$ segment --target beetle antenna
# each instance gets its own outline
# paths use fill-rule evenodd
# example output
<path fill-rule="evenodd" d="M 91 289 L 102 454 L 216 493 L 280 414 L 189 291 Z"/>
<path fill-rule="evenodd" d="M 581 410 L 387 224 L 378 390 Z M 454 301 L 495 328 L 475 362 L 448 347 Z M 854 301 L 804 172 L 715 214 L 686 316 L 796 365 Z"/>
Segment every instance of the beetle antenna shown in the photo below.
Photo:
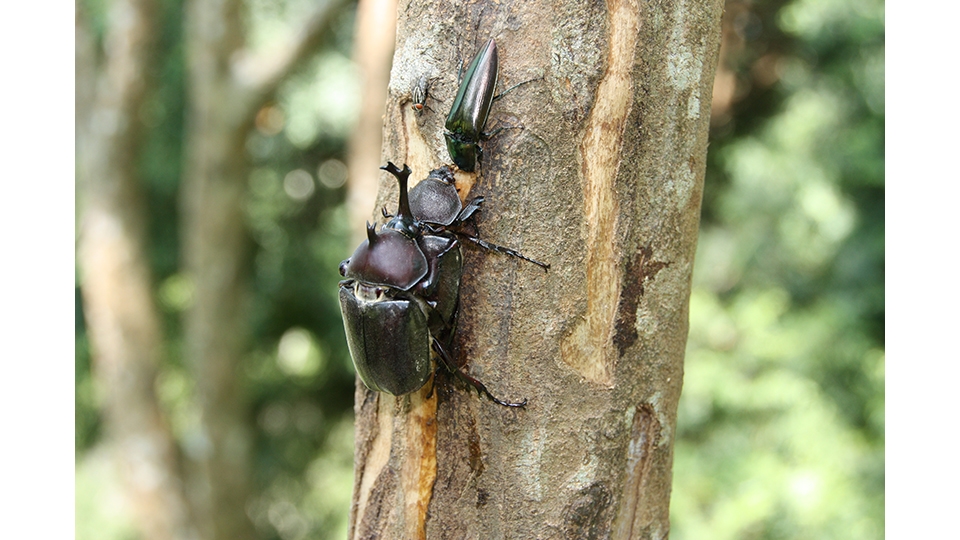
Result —
<path fill-rule="evenodd" d="M 447 353 L 436 338 L 432 338 L 432 347 L 437 353 L 445 367 L 451 372 L 475 388 L 479 394 L 484 394 L 493 401 L 498 404 L 503 406 L 517 408 L 523 408 L 527 403 L 526 397 L 520 402 L 511 402 L 499 399 L 489 392 L 485 385 L 477 379 L 462 372 L 460 369 L 453 367 L 452 362 Z"/>

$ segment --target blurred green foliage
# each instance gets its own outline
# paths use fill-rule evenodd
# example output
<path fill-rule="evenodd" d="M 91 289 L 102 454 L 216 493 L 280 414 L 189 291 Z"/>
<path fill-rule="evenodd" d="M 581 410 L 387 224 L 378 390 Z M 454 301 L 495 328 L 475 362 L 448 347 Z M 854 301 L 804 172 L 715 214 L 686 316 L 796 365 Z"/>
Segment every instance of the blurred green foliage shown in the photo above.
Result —
<path fill-rule="evenodd" d="M 279 87 L 276 99 L 261 110 L 245 144 L 254 161 L 245 209 L 253 251 L 253 347 L 242 365 L 251 425 L 256 426 L 254 475 L 256 498 L 247 509 L 262 539 L 345 538 L 352 488 L 354 375 L 342 330 L 337 297 L 338 263 L 350 254 L 344 197 L 346 141 L 358 109 L 359 83 L 351 61 L 353 13 L 348 10 L 321 47 L 321 52 Z M 157 80 L 140 115 L 150 130 L 139 167 L 149 207 L 149 257 L 154 272 L 156 300 L 165 322 L 165 356 L 155 385 L 174 434 L 189 453 L 200 414 L 193 402 L 193 376 L 181 357 L 181 316 L 192 301 L 191 283 L 180 271 L 179 191 L 185 126 L 186 80 L 183 35 L 184 1 L 163 0 L 156 21 L 161 30 L 153 67 Z M 76 375 L 77 539 L 103 540 L 136 538 L 106 447 L 98 444 L 102 438 L 98 396 L 103 394 L 90 372 L 90 349 L 77 292 Z M 280 2 L 249 2 L 248 30 L 253 48 L 266 47 L 282 33 L 290 32 L 314 4 L 304 0 Z M 103 40 L 105 3 L 92 0 L 83 4 L 95 35 Z"/>
<path fill-rule="evenodd" d="M 880 0 L 794 0 L 751 2 L 728 2 L 728 26 L 743 46 L 724 58 L 736 76 L 736 99 L 729 114 L 713 125 L 690 313 L 690 329 L 675 448 L 671 533 L 675 539 L 875 539 L 884 537 L 884 7 Z"/>
<path fill-rule="evenodd" d="M 690 335 L 675 446 L 672 534 L 675 539 L 883 538 L 884 491 L 884 6 L 880 0 L 815 0 L 735 2 L 731 27 L 744 45 L 725 59 L 738 79 L 732 110 L 713 126 L 705 187 L 702 227 L 691 300 Z M 254 251 L 254 347 L 244 362 L 251 423 L 256 426 L 255 499 L 247 509 L 263 539 L 345 538 L 352 485 L 354 377 L 344 342 L 336 296 L 337 265 L 349 252 L 344 206 L 345 144 L 357 107 L 357 78 L 349 61 L 353 24 L 349 13 L 316 57 L 278 90 L 277 100 L 261 110 L 246 142 L 254 162 L 246 208 Z M 141 167 L 150 207 L 150 256 L 168 341 L 156 388 L 173 429 L 185 448 L 199 415 L 191 401 L 193 379 L 180 358 L 180 316 L 193 299 L 190 284 L 179 271 L 178 195 L 185 110 L 183 0 L 164 0 L 157 20 L 162 29 L 155 65 L 159 81 L 141 115 L 151 129 Z M 78 306 L 76 344 L 77 539 L 135 539 L 102 445 L 97 386 L 90 373 L 90 352 L 82 314 Z M 253 45 L 268 44 L 306 10 L 306 0 L 250 1 L 248 26 Z M 95 32 L 103 33 L 103 2 L 85 2 Z"/>

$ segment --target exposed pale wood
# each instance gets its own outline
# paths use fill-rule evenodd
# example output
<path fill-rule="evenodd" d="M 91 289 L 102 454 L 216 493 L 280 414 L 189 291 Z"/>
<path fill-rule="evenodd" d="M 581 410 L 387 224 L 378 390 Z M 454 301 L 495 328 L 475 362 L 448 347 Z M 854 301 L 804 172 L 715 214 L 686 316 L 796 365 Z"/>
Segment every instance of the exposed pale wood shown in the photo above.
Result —
<path fill-rule="evenodd" d="M 403 537 L 412 515 L 399 509 L 425 505 L 424 538 L 664 538 L 668 534 L 673 435 L 682 378 L 690 281 L 698 227 L 712 89 L 723 4 L 719 0 L 651 3 L 622 0 L 601 3 L 532 1 L 519 3 L 469 2 L 445 4 L 417 1 L 399 3 L 397 41 L 386 108 L 383 162 L 409 163 L 416 179 L 449 160 L 442 136 L 445 114 L 456 91 L 458 61 L 468 61 L 489 36 L 498 40 L 501 88 L 543 75 L 495 102 L 487 128 L 514 126 L 485 143 L 481 174 L 458 174 L 462 191 L 487 197 L 478 225 L 484 239 L 516 248 L 553 266 L 547 274 L 532 265 L 467 246 L 456 357 L 502 398 L 530 400 L 523 411 L 496 406 L 443 375 L 436 381 L 436 478 L 430 493 L 407 487 L 400 478 L 428 475 L 424 461 L 413 458 L 433 450 L 422 438 L 425 415 L 419 412 L 430 388 L 398 399 L 357 389 L 356 488 L 351 538 Z M 420 116 L 409 113 L 409 84 L 422 74 L 431 78 L 434 96 L 447 101 Z M 376 207 L 396 205 L 396 185 L 383 177 Z"/>

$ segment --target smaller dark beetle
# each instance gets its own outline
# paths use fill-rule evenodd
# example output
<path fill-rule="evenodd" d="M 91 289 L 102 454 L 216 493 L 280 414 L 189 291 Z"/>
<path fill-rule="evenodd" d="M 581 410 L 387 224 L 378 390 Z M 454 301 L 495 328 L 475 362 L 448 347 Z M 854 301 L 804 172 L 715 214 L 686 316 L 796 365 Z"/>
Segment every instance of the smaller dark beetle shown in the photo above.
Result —
<path fill-rule="evenodd" d="M 482 150 L 479 143 L 488 139 L 504 128 L 499 128 L 490 133 L 483 132 L 493 102 L 519 86 L 542 78 L 531 79 L 514 85 L 500 94 L 494 95 L 498 77 L 498 55 L 495 41 L 491 38 L 477 54 L 463 75 L 456 97 L 446 120 L 444 134 L 448 150 L 452 160 L 461 170 L 468 172 L 474 171 L 482 156 Z"/>
<path fill-rule="evenodd" d="M 351 257 L 340 264 L 340 272 L 346 279 L 340 282 L 340 303 L 349 350 L 358 374 L 368 388 L 400 396 L 421 389 L 432 372 L 431 351 L 436 353 L 442 365 L 497 403 L 505 406 L 523 407 L 527 400 L 518 403 L 501 400 L 492 395 L 481 382 L 457 369 L 447 351 L 454 335 L 459 304 L 459 287 L 463 268 L 461 247 L 458 238 L 464 238 L 482 247 L 522 258 L 547 269 L 549 265 L 536 261 L 508 248 L 488 243 L 462 230 L 463 223 L 481 209 L 482 197 L 472 198 L 464 208 L 456 191 L 452 172 L 447 166 L 433 171 L 408 194 L 407 181 L 411 171 L 406 165 L 402 171 L 390 162 L 383 169 L 396 176 L 400 189 L 398 212 L 378 232 L 368 223 L 367 238 Z"/>

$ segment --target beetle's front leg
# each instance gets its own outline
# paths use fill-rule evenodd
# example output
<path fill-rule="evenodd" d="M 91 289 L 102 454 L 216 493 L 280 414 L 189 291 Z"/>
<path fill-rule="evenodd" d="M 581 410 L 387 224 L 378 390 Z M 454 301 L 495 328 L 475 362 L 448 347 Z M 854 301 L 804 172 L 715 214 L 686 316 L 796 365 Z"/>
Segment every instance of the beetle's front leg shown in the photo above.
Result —
<path fill-rule="evenodd" d="M 481 205 L 485 200 L 483 196 L 478 196 L 469 200 L 466 205 L 457 217 L 455 221 L 461 223 L 465 222 L 470 219 L 473 215 L 481 210 Z"/>

